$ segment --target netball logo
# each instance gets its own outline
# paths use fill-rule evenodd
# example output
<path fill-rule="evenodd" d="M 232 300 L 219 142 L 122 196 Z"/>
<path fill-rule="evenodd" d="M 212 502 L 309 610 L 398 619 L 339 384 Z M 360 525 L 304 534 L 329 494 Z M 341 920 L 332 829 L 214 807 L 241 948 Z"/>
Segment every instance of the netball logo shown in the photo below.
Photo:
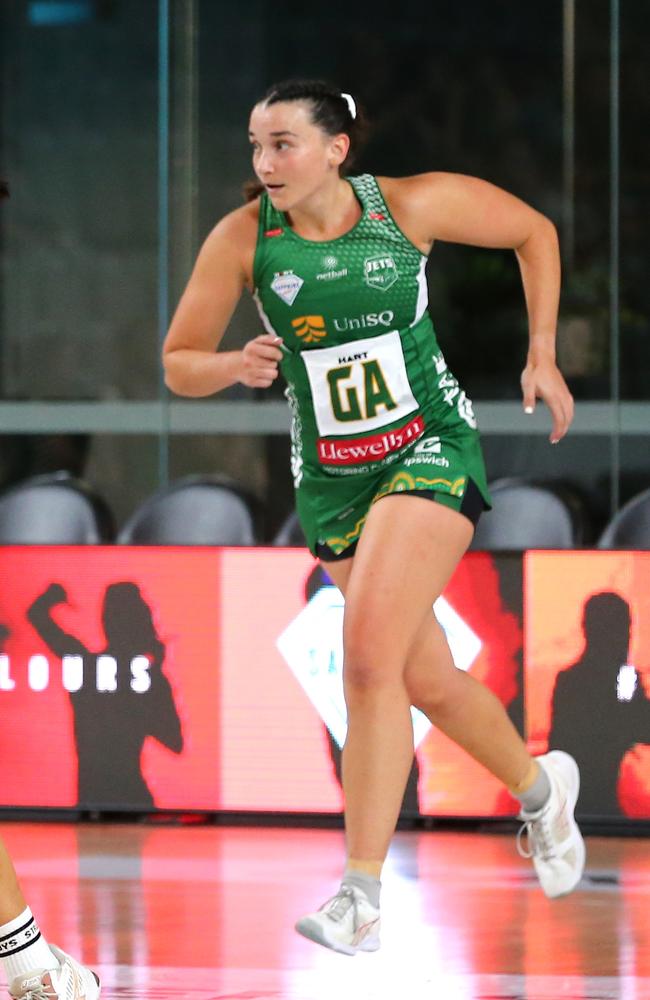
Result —
<path fill-rule="evenodd" d="M 368 286 L 385 291 L 392 287 L 397 280 L 399 276 L 394 260 L 391 256 L 381 255 L 377 255 L 365 259 L 364 264 L 364 281 Z"/>
<path fill-rule="evenodd" d="M 324 317 L 319 315 L 313 315 L 293 318 L 291 323 L 297 336 L 302 339 L 304 343 L 315 343 L 327 336 L 325 325 Z"/>
<path fill-rule="evenodd" d="M 332 281 L 347 276 L 348 270 L 346 266 L 339 267 L 339 259 L 333 255 L 327 255 L 322 258 L 321 264 L 326 270 L 315 275 L 318 281 Z"/>

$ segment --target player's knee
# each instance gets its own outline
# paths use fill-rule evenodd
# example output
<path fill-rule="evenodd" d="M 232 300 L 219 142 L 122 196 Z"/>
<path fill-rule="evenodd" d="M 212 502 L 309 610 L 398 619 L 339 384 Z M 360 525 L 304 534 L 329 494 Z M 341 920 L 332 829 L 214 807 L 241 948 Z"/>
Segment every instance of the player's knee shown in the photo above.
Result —
<path fill-rule="evenodd" d="M 430 682 L 425 685 L 421 683 L 407 682 L 407 690 L 410 702 L 412 706 L 418 709 L 430 718 L 439 712 L 444 704 L 445 700 L 445 694 L 444 685 Z"/>
<path fill-rule="evenodd" d="M 380 671 L 373 662 L 366 658 L 346 656 L 344 664 L 344 682 L 346 697 L 349 703 L 351 697 L 357 697 L 369 694 L 381 687 L 384 679 Z"/>
<path fill-rule="evenodd" d="M 431 719 L 442 718 L 451 711 L 459 695 L 456 682 L 456 667 L 449 671 L 444 671 L 437 674 L 433 671 L 428 675 L 420 675 L 416 677 L 404 676 L 410 703 L 421 711 Z"/>
<path fill-rule="evenodd" d="M 389 650 L 380 629 L 372 627 L 370 623 L 361 619 L 348 622 L 344 631 L 344 679 L 347 696 L 354 694 L 362 695 L 395 683 L 400 673 L 397 664 L 392 664 Z"/>

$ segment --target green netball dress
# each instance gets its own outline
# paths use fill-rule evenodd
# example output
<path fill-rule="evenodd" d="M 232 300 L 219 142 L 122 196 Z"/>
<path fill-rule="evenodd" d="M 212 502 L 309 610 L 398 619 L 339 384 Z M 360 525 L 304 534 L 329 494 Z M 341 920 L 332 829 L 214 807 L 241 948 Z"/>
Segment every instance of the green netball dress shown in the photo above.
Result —
<path fill-rule="evenodd" d="M 261 197 L 260 220 L 254 267 L 255 300 L 266 330 L 283 338 L 283 359 L 280 366 L 287 383 L 286 395 L 292 411 L 292 466 L 299 517 L 312 553 L 320 543 L 339 555 L 359 538 L 370 504 L 387 494 L 408 490 L 434 490 L 438 499 L 458 510 L 470 479 L 490 507 L 484 465 L 471 402 L 446 366 L 427 309 L 426 256 L 404 236 L 392 217 L 373 175 L 349 178 L 361 206 L 363 216 L 351 231 L 329 242 L 312 242 L 297 235 L 264 193 Z"/>

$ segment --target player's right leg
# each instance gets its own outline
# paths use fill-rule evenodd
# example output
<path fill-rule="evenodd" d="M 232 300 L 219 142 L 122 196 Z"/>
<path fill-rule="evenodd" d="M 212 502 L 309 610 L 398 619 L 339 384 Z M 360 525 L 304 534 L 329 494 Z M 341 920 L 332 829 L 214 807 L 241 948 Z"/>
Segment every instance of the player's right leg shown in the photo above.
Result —
<path fill-rule="evenodd" d="M 425 616 L 449 579 L 471 538 L 471 521 L 443 505 L 406 495 L 387 496 L 371 507 L 345 584 L 344 649 L 344 686 L 349 723 L 342 764 L 348 861 L 340 890 L 321 909 L 298 922 L 297 930 L 312 940 L 347 954 L 379 947 L 379 876 L 397 821 L 413 757 L 413 732 L 405 673 L 408 652 Z M 338 584 L 340 564 L 327 564 Z"/>
<path fill-rule="evenodd" d="M 95 1000 L 100 997 L 100 984 L 96 975 L 55 946 L 46 943 L 22 893 L 12 861 L 4 844 L 0 840 L 0 960 L 9 985 L 10 996 L 18 1000 Z"/>

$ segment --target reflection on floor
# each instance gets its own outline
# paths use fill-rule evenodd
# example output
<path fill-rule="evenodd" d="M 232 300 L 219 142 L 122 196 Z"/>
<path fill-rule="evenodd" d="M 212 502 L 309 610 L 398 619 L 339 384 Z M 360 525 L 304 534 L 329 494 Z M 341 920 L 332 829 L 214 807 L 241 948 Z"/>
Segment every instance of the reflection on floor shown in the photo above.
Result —
<path fill-rule="evenodd" d="M 14 859 L 30 905 L 46 936 L 97 969 L 103 980 L 102 997 L 204 1000 L 435 1000 L 615 1000 L 650 1000 L 650 841 L 641 839 L 590 839 L 587 875 L 578 891 L 564 900 L 548 901 L 538 888 L 529 865 L 518 857 L 511 837 L 474 833 L 438 832 L 398 834 L 384 878 L 382 951 L 349 958 L 326 951 L 294 934 L 296 917 L 320 904 L 336 887 L 343 859 L 342 834 L 327 830 L 99 825 L 84 826 L 4 823 L 0 830 Z"/>

